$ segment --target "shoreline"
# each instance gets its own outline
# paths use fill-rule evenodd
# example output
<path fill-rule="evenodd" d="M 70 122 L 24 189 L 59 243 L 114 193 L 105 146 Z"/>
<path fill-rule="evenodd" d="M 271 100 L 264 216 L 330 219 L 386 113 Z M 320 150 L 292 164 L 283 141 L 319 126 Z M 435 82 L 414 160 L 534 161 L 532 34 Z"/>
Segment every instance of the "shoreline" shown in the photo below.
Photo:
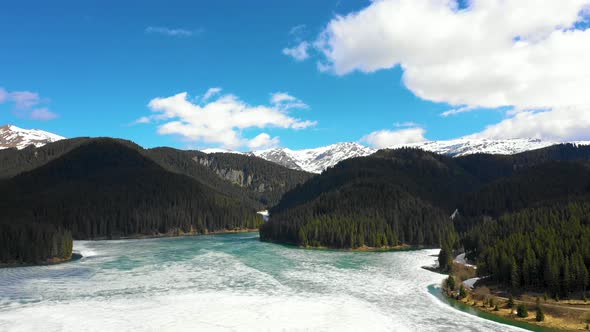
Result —
<path fill-rule="evenodd" d="M 209 231 L 204 233 L 194 232 L 175 232 L 152 234 L 137 234 L 128 236 L 114 237 L 103 237 L 88 239 L 77 239 L 74 241 L 107 241 L 130 240 L 152 239 L 163 238 L 169 238 L 190 237 L 194 236 L 215 235 L 227 234 L 242 233 L 257 232 L 260 230 L 256 228 L 257 229 L 239 229 L 225 230 Z"/>
<path fill-rule="evenodd" d="M 395 246 L 379 247 L 370 247 L 366 246 L 355 248 L 341 248 L 322 246 L 303 246 L 296 244 L 271 240 L 259 240 L 263 242 L 271 243 L 288 247 L 301 249 L 308 250 L 329 251 L 348 252 L 384 252 L 407 251 L 420 250 L 431 249 L 435 249 L 435 247 L 421 246 L 414 246 L 406 244 L 399 245 Z"/>
<path fill-rule="evenodd" d="M 258 229 L 236 229 L 234 230 L 227 230 L 215 231 L 204 233 L 182 233 L 174 234 L 172 233 L 168 234 L 140 235 L 141 234 L 131 236 L 112 238 L 99 238 L 79 240 L 74 241 L 108 241 L 131 240 L 142 240 L 164 238 L 174 238 L 198 236 L 211 235 L 217 235 L 230 234 L 243 233 L 258 232 Z M 72 256 L 68 259 L 51 258 L 43 262 L 35 263 L 0 263 L 0 268 L 12 268 L 38 266 L 48 266 L 62 264 L 72 262 L 79 260 L 84 257 L 79 253 L 72 253 Z"/>
<path fill-rule="evenodd" d="M 442 288 L 436 285 L 431 285 L 426 288 L 428 288 L 428 292 L 452 308 L 481 318 L 499 323 L 524 329 L 531 331 L 541 332 L 564 331 L 571 331 L 566 329 L 560 329 L 553 327 L 537 325 L 521 319 L 517 319 L 501 315 L 496 314 L 492 311 L 483 310 L 476 305 L 471 305 L 465 302 L 449 297 Z"/>
<path fill-rule="evenodd" d="M 436 273 L 451 276 L 458 282 L 454 292 L 447 289 L 445 280 L 442 286 L 436 285 L 428 285 L 428 292 L 455 309 L 489 320 L 533 331 L 586 331 L 587 324 L 579 315 L 573 315 L 567 306 L 556 304 L 541 303 L 531 300 L 515 298 L 513 308 L 507 307 L 508 299 L 490 291 L 487 287 L 479 288 L 468 285 L 465 278 L 471 278 L 475 275 L 476 267 L 454 259 L 451 271 L 441 271 L 436 265 L 430 266 L 422 266 L 423 269 Z M 524 304 L 528 309 L 528 317 L 521 318 L 516 315 L 516 305 Z M 542 323 L 535 320 L 537 302 L 546 314 Z M 459 299 L 457 293 L 458 285 L 463 285 L 466 293 L 465 298 Z M 489 304 L 491 299 L 494 305 Z M 590 310 L 586 312 L 590 315 Z"/>
<path fill-rule="evenodd" d="M 443 287 L 437 288 L 435 284 L 428 287 L 429 292 L 440 298 L 452 307 L 467 313 L 490 320 L 522 328 L 533 331 L 586 331 L 586 323 L 579 318 L 574 318 L 568 314 L 564 315 L 563 311 L 571 310 L 567 305 L 549 304 L 543 302 L 539 304 L 545 314 L 545 319 L 541 322 L 537 322 L 535 318 L 536 304 L 529 301 L 516 298 L 514 300 L 514 306 L 511 308 L 507 306 L 508 299 L 491 294 L 487 295 L 482 295 L 477 293 L 477 289 L 471 290 L 465 287 L 467 295 L 465 298 L 461 299 L 456 298 Z M 528 317 L 517 317 L 515 306 L 523 304 L 528 308 Z M 489 299 L 493 299 L 497 308 L 493 308 L 488 305 Z M 562 311 L 561 315 L 555 315 L 552 310 Z M 590 311 L 582 310 L 590 315 Z"/>

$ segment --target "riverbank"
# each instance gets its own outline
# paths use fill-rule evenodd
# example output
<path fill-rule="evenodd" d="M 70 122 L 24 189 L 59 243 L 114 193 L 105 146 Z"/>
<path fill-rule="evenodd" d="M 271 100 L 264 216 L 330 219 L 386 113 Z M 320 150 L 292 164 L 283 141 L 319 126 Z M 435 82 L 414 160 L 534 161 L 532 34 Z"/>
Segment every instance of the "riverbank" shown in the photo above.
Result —
<path fill-rule="evenodd" d="M 470 312 L 488 319 L 496 320 L 501 319 L 510 324 L 536 331 L 586 331 L 590 329 L 590 303 L 569 300 L 560 302 L 544 298 L 542 294 L 524 293 L 514 297 L 510 297 L 510 292 L 485 282 L 469 282 L 475 280 L 475 268 L 466 264 L 461 264 L 455 261 L 449 276 L 454 279 L 453 285 L 449 285 L 449 279 L 445 280 L 441 292 L 448 301 L 452 301 L 470 308 Z M 517 307 L 526 308 L 527 314 L 518 315 Z M 543 318 L 537 319 L 537 312 L 540 308 Z"/>
<path fill-rule="evenodd" d="M 298 246 L 303 249 L 320 250 L 335 250 L 342 251 L 365 252 L 371 252 L 394 251 L 399 251 L 415 249 L 424 249 L 404 244 L 400 245 L 394 246 L 375 247 L 363 246 L 355 248 L 340 248 L 321 246 Z"/>
<path fill-rule="evenodd" d="M 166 233 L 150 234 L 138 234 L 129 236 L 113 237 L 103 237 L 90 239 L 86 239 L 83 241 L 98 241 L 127 240 L 150 239 L 165 238 L 184 237 L 210 235 L 227 234 L 241 233 L 258 232 L 258 229 L 233 229 L 231 230 L 221 230 L 201 233 L 199 232 L 189 232 L 175 231 Z M 71 257 L 67 259 L 61 259 L 55 257 L 39 263 L 0 263 L 0 268 L 24 267 L 31 266 L 43 266 L 67 263 L 81 259 L 83 256 L 78 253 L 73 253 Z"/>
<path fill-rule="evenodd" d="M 78 253 L 72 253 L 71 257 L 66 259 L 54 257 L 43 262 L 37 263 L 1 263 L 0 268 L 12 268 L 16 267 L 39 266 L 45 266 L 61 264 L 79 260 L 84 256 Z"/>
<path fill-rule="evenodd" d="M 518 323 L 520 327 L 524 327 L 534 331 L 587 331 L 587 326 L 586 317 L 590 317 L 590 311 L 580 310 L 562 305 L 552 305 L 543 303 L 539 304 L 544 314 L 543 321 L 536 321 L 536 303 L 514 299 L 514 305 L 510 306 L 508 299 L 492 296 L 482 296 L 477 294 L 478 288 L 474 291 L 467 291 L 467 296 L 459 299 L 443 290 L 443 294 L 450 300 L 458 302 L 480 312 L 502 318 L 511 322 L 513 324 Z M 519 317 L 517 313 L 517 306 L 524 305 L 527 309 L 528 313 L 527 317 Z M 492 300 L 493 305 L 489 305 Z"/>
<path fill-rule="evenodd" d="M 240 233 L 257 232 L 260 230 L 256 228 L 257 229 L 229 229 L 213 231 L 208 231 L 202 232 L 192 231 L 186 232 L 179 230 L 171 231 L 166 233 L 146 234 L 137 234 L 126 236 L 106 237 L 102 237 L 90 239 L 86 239 L 89 241 L 116 240 L 126 240 L 149 239 L 165 238 L 174 237 L 181 237 L 200 236 L 204 235 L 227 234 Z"/>
<path fill-rule="evenodd" d="M 262 242 L 266 242 L 280 245 L 288 247 L 310 250 L 318 250 L 350 252 L 377 252 L 400 251 L 418 250 L 427 249 L 433 249 L 432 247 L 420 246 L 415 246 L 404 244 L 393 246 L 374 247 L 364 246 L 359 247 L 355 248 L 342 248 L 323 246 L 302 246 L 297 244 L 270 240 L 266 240 L 261 240 Z"/>
<path fill-rule="evenodd" d="M 508 325 L 513 326 L 532 331 L 541 332 L 549 332 L 560 331 L 562 330 L 553 329 L 548 327 L 544 327 L 533 325 L 521 320 L 513 319 L 495 314 L 486 310 L 480 310 L 477 306 L 473 306 L 472 304 L 459 301 L 454 298 L 447 296 L 443 290 L 438 286 L 432 285 L 428 287 L 429 294 L 430 293 L 441 301 L 447 304 L 457 310 L 488 320 Z"/>

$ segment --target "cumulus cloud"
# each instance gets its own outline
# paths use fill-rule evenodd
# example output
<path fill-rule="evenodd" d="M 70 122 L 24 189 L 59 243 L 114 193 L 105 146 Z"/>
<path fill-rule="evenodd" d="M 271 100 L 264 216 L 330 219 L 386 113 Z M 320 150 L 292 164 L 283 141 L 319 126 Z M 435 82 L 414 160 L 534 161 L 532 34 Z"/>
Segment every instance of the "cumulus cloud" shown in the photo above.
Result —
<path fill-rule="evenodd" d="M 158 34 L 173 37 L 188 37 L 192 36 L 196 33 L 198 33 L 202 31 L 200 30 L 196 30 L 196 31 L 178 28 L 174 28 L 155 26 L 150 26 L 145 29 L 146 34 L 147 33 L 154 34 Z"/>
<path fill-rule="evenodd" d="M 248 142 L 248 146 L 249 148 L 254 150 L 259 149 L 266 149 L 273 148 L 279 145 L 280 141 L 278 137 L 275 137 L 271 138 L 269 134 L 265 133 L 261 133 L 252 139 Z"/>
<path fill-rule="evenodd" d="M 416 95 L 426 100 L 450 104 L 456 108 L 441 114 L 445 116 L 462 113 L 479 108 L 513 107 L 526 112 L 521 117 L 537 113 L 531 110 L 545 109 L 560 115 L 579 116 L 585 114 L 576 110 L 590 108 L 590 94 L 587 90 L 590 85 L 590 67 L 586 64 L 590 56 L 590 30 L 576 23 L 587 20 L 590 0 L 521 0 L 515 1 L 493 0 L 471 0 L 467 8 L 460 8 L 456 0 L 375 0 L 362 10 L 332 19 L 313 44 L 322 56 L 317 67 L 341 75 L 355 71 L 370 72 L 402 66 L 404 84 Z M 570 132 L 562 130 L 563 138 L 572 137 Z"/>
<path fill-rule="evenodd" d="M 289 48 L 284 48 L 282 51 L 283 54 L 289 56 L 293 58 L 297 61 L 303 61 L 309 58 L 309 54 L 308 51 L 310 47 L 310 43 L 306 41 L 302 41 L 297 45 L 293 47 Z"/>
<path fill-rule="evenodd" d="M 315 125 L 316 122 L 292 117 L 288 113 L 288 109 L 294 107 L 292 102 L 300 102 L 297 98 L 287 100 L 283 97 L 280 103 L 271 102 L 275 95 L 271 95 L 271 101 L 270 105 L 250 105 L 233 95 L 229 94 L 216 95 L 216 99 L 204 100 L 199 103 L 191 102 L 186 91 L 173 96 L 156 98 L 151 100 L 148 105 L 154 114 L 148 117 L 139 118 L 135 123 L 158 122 L 158 133 L 163 135 L 170 134 L 179 135 L 189 141 L 220 145 L 225 148 L 233 149 L 246 146 L 251 148 L 273 146 L 279 143 L 278 137 L 271 138 L 268 134 L 263 133 L 251 139 L 242 136 L 242 131 L 249 128 L 267 128 L 272 127 L 288 129 L 303 129 Z"/>
<path fill-rule="evenodd" d="M 383 130 L 375 131 L 361 138 L 360 141 L 367 144 L 372 147 L 379 149 L 386 148 L 396 145 L 420 142 L 426 141 L 424 135 L 426 131 L 422 128 L 418 127 L 410 128 L 395 130 Z"/>
<path fill-rule="evenodd" d="M 468 136 L 466 137 L 499 139 L 504 138 L 520 138 L 524 137 L 537 138 L 554 141 L 573 140 L 586 140 L 590 139 L 590 109 L 586 107 L 567 107 L 541 111 L 526 111 L 518 112 L 513 116 L 504 120 L 499 123 L 489 126 L 479 133 Z"/>
<path fill-rule="evenodd" d="M 12 103 L 16 115 L 34 120 L 38 120 L 45 121 L 54 119 L 59 116 L 55 113 L 50 111 L 48 107 L 36 107 L 48 103 L 48 100 L 42 98 L 38 93 L 29 91 L 8 91 L 5 89 L 0 87 L 0 104 L 5 103 Z"/>

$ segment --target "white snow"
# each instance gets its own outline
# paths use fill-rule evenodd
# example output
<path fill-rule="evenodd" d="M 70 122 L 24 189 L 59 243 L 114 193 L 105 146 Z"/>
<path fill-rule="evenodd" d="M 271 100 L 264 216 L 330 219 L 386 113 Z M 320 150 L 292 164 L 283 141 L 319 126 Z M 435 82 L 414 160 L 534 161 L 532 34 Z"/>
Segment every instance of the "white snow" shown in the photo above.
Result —
<path fill-rule="evenodd" d="M 338 143 L 322 147 L 310 149 L 294 150 L 286 148 L 281 148 L 255 151 L 251 152 L 256 156 L 279 163 L 282 161 L 290 162 L 302 170 L 313 173 L 320 173 L 327 168 L 335 165 L 339 162 L 346 159 L 370 155 L 377 150 L 367 147 L 355 142 L 345 142 L 343 143 Z M 277 160 L 281 157 L 289 160 Z"/>
<path fill-rule="evenodd" d="M 264 221 L 268 221 L 269 219 L 269 215 L 270 217 L 268 210 L 261 210 L 263 211 L 259 211 L 256 213 L 262 215 L 262 216 L 264 220 Z"/>
<path fill-rule="evenodd" d="M 476 277 L 474 278 L 468 279 L 464 281 L 463 282 L 464 285 L 470 289 L 473 289 L 476 282 L 482 278 Z"/>
<path fill-rule="evenodd" d="M 36 129 L 24 129 L 11 125 L 7 125 L 0 127 L 0 149 L 12 148 L 23 149 L 30 145 L 34 145 L 36 147 L 40 147 L 46 144 L 64 139 L 64 137 L 48 132 Z"/>
<path fill-rule="evenodd" d="M 314 173 L 319 173 L 345 159 L 370 155 L 378 151 L 355 142 L 345 142 L 311 149 L 293 150 L 286 148 L 279 148 L 255 151 L 249 154 L 283 165 L 290 168 L 302 170 Z M 390 149 L 395 149 L 405 147 L 419 148 L 424 150 L 456 157 L 478 153 L 503 154 L 509 155 L 567 142 L 544 141 L 537 139 L 505 139 L 501 140 L 487 139 L 461 138 L 453 140 L 429 141 L 417 143 L 403 144 L 391 146 Z M 590 141 L 575 141 L 570 143 L 581 145 L 590 145 Z"/>
<path fill-rule="evenodd" d="M 477 269 L 477 267 L 476 265 L 468 264 L 465 259 L 465 253 L 463 253 L 455 257 L 454 262 L 465 266 L 468 267 L 472 268 Z"/>
<path fill-rule="evenodd" d="M 477 153 L 500 154 L 514 154 L 526 151 L 543 148 L 549 146 L 562 143 L 553 141 L 543 141 L 539 139 L 503 139 L 499 140 L 489 139 L 461 138 L 460 139 L 436 141 L 430 141 L 415 143 L 396 145 L 389 148 L 413 147 L 441 154 L 449 155 L 454 157 L 468 155 Z M 590 141 L 580 141 L 578 142 L 570 142 L 579 145 L 590 145 Z"/>
<path fill-rule="evenodd" d="M 226 149 L 220 148 L 208 148 L 200 151 L 207 154 L 214 153 L 226 153 L 241 154 L 245 154 L 242 152 Z"/>

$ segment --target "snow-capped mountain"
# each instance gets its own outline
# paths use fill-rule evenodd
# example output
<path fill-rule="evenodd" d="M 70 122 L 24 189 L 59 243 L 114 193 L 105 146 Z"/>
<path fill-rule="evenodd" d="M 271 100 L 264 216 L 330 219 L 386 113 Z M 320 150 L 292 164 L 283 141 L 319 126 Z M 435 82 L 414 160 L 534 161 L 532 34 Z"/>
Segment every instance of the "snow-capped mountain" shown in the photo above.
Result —
<path fill-rule="evenodd" d="M 543 141 L 539 139 L 504 139 L 500 140 L 490 139 L 462 138 L 452 140 L 430 141 L 415 143 L 395 145 L 389 148 L 412 147 L 419 148 L 426 151 L 431 151 L 439 154 L 443 154 L 455 157 L 460 156 L 478 153 L 499 154 L 514 154 L 530 150 L 538 149 L 557 144 L 561 142 Z M 582 145 L 590 145 L 590 142 L 570 142 Z"/>
<path fill-rule="evenodd" d="M 64 139 L 64 137 L 55 134 L 40 130 L 34 129 L 29 130 L 20 128 L 9 124 L 0 127 L 0 149 L 13 148 L 22 149 L 30 145 L 38 147 L 42 146 L 48 143 Z"/>
<path fill-rule="evenodd" d="M 233 153 L 256 156 L 292 169 L 301 170 L 313 173 L 319 173 L 343 160 L 355 157 L 367 156 L 378 150 L 353 142 L 344 142 L 311 149 L 293 150 L 286 148 L 278 148 L 248 152 L 241 152 L 224 149 L 206 149 L 201 151 L 205 153 Z M 558 144 L 564 142 L 544 141 L 537 139 L 504 139 L 498 140 L 494 139 L 461 138 L 452 140 L 429 141 L 395 145 L 388 148 L 392 149 L 404 147 L 412 147 L 455 157 L 478 153 L 501 154 L 514 154 Z M 22 149 L 30 145 L 39 147 L 65 138 L 45 131 L 35 129 L 29 130 L 10 125 L 0 126 L 0 149 L 13 148 Z M 576 141 L 571 143 L 582 145 L 590 145 L 590 141 Z"/>
<path fill-rule="evenodd" d="M 245 154 L 245 153 L 237 151 L 227 149 L 219 148 L 207 148 L 200 151 L 207 154 L 214 153 L 230 153 L 241 154 Z"/>
<path fill-rule="evenodd" d="M 294 150 L 286 148 L 278 148 L 266 150 L 253 151 L 251 154 L 264 159 L 280 164 L 289 168 L 302 170 L 314 173 L 320 173 L 327 168 L 333 166 L 344 159 L 369 155 L 375 152 L 375 150 L 354 142 L 346 142 L 344 143 L 338 143 L 327 146 L 312 149 Z"/>
<path fill-rule="evenodd" d="M 285 148 L 279 148 L 255 151 L 247 153 L 279 164 L 292 169 L 302 170 L 314 173 L 320 173 L 327 168 L 335 165 L 340 161 L 350 158 L 369 155 L 378 150 L 356 143 L 346 142 L 312 149 L 296 150 Z M 500 140 L 490 139 L 460 138 L 460 139 L 401 144 L 388 147 L 392 149 L 407 147 L 412 147 L 455 157 L 478 153 L 499 154 L 514 154 L 530 150 L 538 149 L 564 142 L 544 141 L 537 139 L 504 139 Z M 209 149 L 203 151 L 209 153 L 220 152 L 245 154 L 241 152 L 218 149 Z M 590 145 L 590 141 L 576 141 L 571 143 L 582 145 Z"/>

